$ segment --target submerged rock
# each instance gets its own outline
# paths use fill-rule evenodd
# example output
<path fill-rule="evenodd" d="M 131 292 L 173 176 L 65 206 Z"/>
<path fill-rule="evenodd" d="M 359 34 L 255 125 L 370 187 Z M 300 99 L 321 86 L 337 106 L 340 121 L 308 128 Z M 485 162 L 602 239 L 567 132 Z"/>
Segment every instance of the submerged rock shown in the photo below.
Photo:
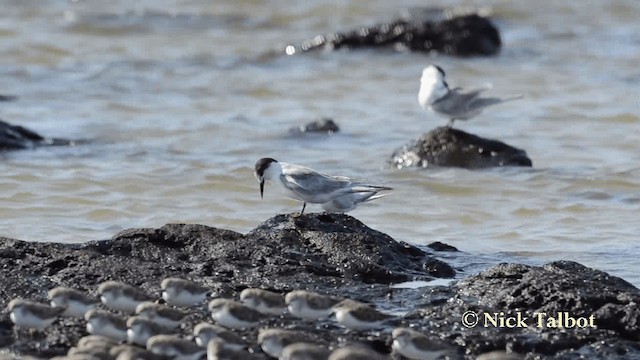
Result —
<path fill-rule="evenodd" d="M 66 146 L 75 145 L 74 141 L 66 139 L 50 138 L 46 138 L 32 131 L 21 126 L 13 125 L 0 120 L 0 151 L 25 149 L 34 148 L 40 146 Z"/>
<path fill-rule="evenodd" d="M 308 134 L 325 134 L 330 135 L 339 132 L 339 128 L 337 124 L 330 118 L 323 117 L 319 119 L 300 126 L 289 129 L 289 134 L 294 136 Z"/>
<path fill-rule="evenodd" d="M 531 358 L 567 359 L 588 358 L 634 359 L 640 355 L 640 311 L 636 305 L 640 300 L 640 291 L 623 280 L 572 262 L 554 262 L 541 267 L 512 264 L 501 264 L 452 285 L 420 288 L 401 288 L 389 286 L 399 281 L 433 279 L 428 270 L 434 261 L 440 262 L 440 269 L 453 275 L 451 267 L 418 248 L 395 240 L 344 214 L 306 214 L 302 216 L 279 215 L 269 219 L 247 234 L 200 225 L 170 224 L 157 229 L 132 229 L 121 232 L 111 239 L 80 244 L 34 243 L 0 237 L 0 277 L 4 280 L 0 292 L 0 307 L 4 308 L 12 298 L 20 297 L 45 303 L 47 289 L 57 286 L 68 286 L 95 295 L 98 284 L 106 280 L 116 280 L 140 287 L 149 294 L 159 294 L 161 280 L 169 276 L 194 280 L 211 289 L 214 296 L 236 298 L 246 287 L 257 287 L 281 293 L 300 288 L 350 298 L 376 305 L 382 312 L 407 314 L 394 319 L 380 331 L 347 331 L 330 319 L 309 322 L 289 316 L 273 316 L 260 324 L 260 328 L 285 328 L 313 335 L 317 342 L 337 347 L 346 344 L 361 344 L 386 355 L 391 352 L 391 326 L 411 327 L 447 349 L 450 359 L 474 359 L 481 354 L 497 351 L 517 352 Z M 83 319 L 62 318 L 43 333 L 17 331 L 4 311 L 0 317 L 0 353 L 48 357 L 65 354 L 86 333 Z M 183 337 L 189 336 L 196 323 L 212 320 L 204 303 L 190 309 L 192 314 L 176 332 Z M 552 327 L 546 320 L 564 314 L 587 320 L 593 314 L 595 327 L 579 319 L 581 326 Z M 237 330 L 256 357 L 266 358 L 257 342 L 257 329 Z M 524 326 L 494 326 L 484 318 L 484 313 L 499 319 L 517 316 L 528 317 Z M 447 252 L 449 259 L 457 253 L 454 248 L 436 242 L 432 248 Z M 537 327 L 536 313 L 545 313 L 545 326 Z"/>
<path fill-rule="evenodd" d="M 467 56 L 480 55 L 485 56 L 497 54 L 501 48 L 501 40 L 499 32 L 490 20 L 477 14 L 469 14 L 445 19 L 401 19 L 368 27 L 362 27 L 351 31 L 326 35 L 319 35 L 309 40 L 304 41 L 298 46 L 290 45 L 285 48 L 285 52 L 290 55 L 297 53 L 321 49 L 338 49 L 345 48 L 349 49 L 378 47 L 424 52 L 438 52 L 444 54 L 456 56 Z"/>
<path fill-rule="evenodd" d="M 15 101 L 17 98 L 17 96 L 13 95 L 6 95 L 0 94 L 0 101 Z"/>
<path fill-rule="evenodd" d="M 450 127 L 439 127 L 423 135 L 418 139 L 411 142 L 394 152 L 390 160 L 393 165 L 399 168 L 410 167 L 420 167 L 425 168 L 429 166 L 458 167 L 473 169 L 507 166 L 517 166 L 532 167 L 532 162 L 524 150 L 513 147 L 497 140 L 487 139 Z"/>

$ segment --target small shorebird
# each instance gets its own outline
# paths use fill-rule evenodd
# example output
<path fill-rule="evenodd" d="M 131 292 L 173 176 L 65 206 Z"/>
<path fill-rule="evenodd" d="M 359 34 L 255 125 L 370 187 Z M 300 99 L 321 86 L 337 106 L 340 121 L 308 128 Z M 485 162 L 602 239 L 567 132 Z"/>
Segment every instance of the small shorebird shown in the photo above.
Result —
<path fill-rule="evenodd" d="M 288 307 L 289 312 L 293 315 L 300 318 L 308 320 L 316 320 L 330 316 L 333 311 L 333 306 L 344 300 L 343 298 L 328 295 L 324 295 L 304 290 L 295 290 L 290 292 L 285 296 L 285 300 Z"/>
<path fill-rule="evenodd" d="M 112 339 L 116 341 L 123 341 L 127 340 L 127 329 L 126 322 L 124 319 L 117 315 L 107 311 L 97 309 L 93 309 L 84 314 L 84 318 L 86 321 L 86 328 L 88 333 L 95 335 L 101 335 Z"/>
<path fill-rule="evenodd" d="M 195 305 L 205 300 L 210 292 L 210 289 L 195 282 L 188 280 L 177 278 L 166 278 L 161 282 L 162 294 L 162 298 L 169 304 L 174 306 L 187 307 Z"/>
<path fill-rule="evenodd" d="M 274 358 L 280 358 L 285 347 L 295 343 L 305 342 L 309 343 L 314 341 L 313 337 L 309 334 L 295 330 L 290 330 L 275 328 L 266 328 L 264 329 L 260 329 L 258 333 L 258 342 L 265 353 Z"/>
<path fill-rule="evenodd" d="M 43 330 L 52 324 L 65 310 L 64 308 L 56 307 L 52 307 L 48 305 L 17 298 L 10 301 L 7 307 L 10 313 L 9 315 L 12 322 L 19 327 L 28 328 L 38 330 Z"/>
<path fill-rule="evenodd" d="M 378 328 L 384 324 L 388 320 L 395 318 L 394 316 L 388 314 L 382 313 L 367 305 L 353 300 L 347 299 L 332 307 L 337 320 L 340 324 L 352 330 L 366 330 Z"/>
<path fill-rule="evenodd" d="M 164 326 L 153 320 L 152 320 L 138 316 L 128 317 L 126 322 L 127 328 L 127 338 L 129 343 L 145 346 L 148 339 L 153 336 L 163 334 L 171 334 L 175 332 L 171 329 Z"/>
<path fill-rule="evenodd" d="M 246 345 L 242 337 L 233 331 L 225 328 L 221 326 L 205 322 L 203 322 L 196 325 L 193 330 L 193 334 L 196 342 L 199 346 L 206 348 L 208 343 L 213 340 L 220 341 L 226 347 L 237 349 L 244 349 Z"/>
<path fill-rule="evenodd" d="M 99 302 L 97 298 L 90 296 L 85 293 L 75 289 L 64 287 L 57 287 L 48 291 L 48 296 L 51 306 L 65 308 L 65 310 L 62 315 L 73 317 L 82 318 L 86 312 L 94 308 Z"/>
<path fill-rule="evenodd" d="M 184 318 L 188 317 L 188 314 L 181 311 L 165 305 L 152 302 L 142 302 L 136 307 L 135 312 L 139 317 L 151 320 L 161 325 L 172 329 L 180 326 Z"/>
<path fill-rule="evenodd" d="M 282 360 L 326 360 L 330 356 L 331 352 L 326 346 L 316 344 L 312 343 L 298 342 L 288 345 L 283 348 L 281 355 L 279 359 Z"/>
<path fill-rule="evenodd" d="M 268 316 L 242 304 L 230 299 L 218 298 L 209 302 L 208 307 L 209 311 L 211 311 L 213 320 L 222 326 L 234 329 L 252 328 L 268 317 Z"/>
<path fill-rule="evenodd" d="M 285 299 L 283 294 L 262 289 L 254 288 L 246 288 L 240 294 L 240 299 L 243 304 L 267 315 L 282 315 L 286 309 Z"/>
<path fill-rule="evenodd" d="M 264 359 L 264 355 L 252 352 L 250 352 L 245 349 L 240 349 L 232 347 L 228 347 L 224 342 L 218 339 L 209 341 L 207 345 L 207 360 L 260 360 Z"/>
<path fill-rule="evenodd" d="M 155 300 L 141 289 L 121 282 L 113 281 L 107 281 L 100 284 L 98 288 L 98 293 L 103 304 L 111 309 L 124 312 L 129 314 L 134 313 L 137 306 L 142 302 Z"/>
<path fill-rule="evenodd" d="M 146 346 L 148 350 L 155 354 L 177 359 L 186 360 L 199 360 L 206 352 L 206 350 L 200 347 L 195 343 L 175 335 L 155 335 L 148 339 Z"/>
<path fill-rule="evenodd" d="M 432 360 L 443 358 L 451 351 L 451 347 L 431 340 L 423 334 L 414 330 L 407 328 L 395 328 L 392 333 L 392 349 L 399 354 L 409 359 L 419 360 L 426 359 L 434 359 Z"/>

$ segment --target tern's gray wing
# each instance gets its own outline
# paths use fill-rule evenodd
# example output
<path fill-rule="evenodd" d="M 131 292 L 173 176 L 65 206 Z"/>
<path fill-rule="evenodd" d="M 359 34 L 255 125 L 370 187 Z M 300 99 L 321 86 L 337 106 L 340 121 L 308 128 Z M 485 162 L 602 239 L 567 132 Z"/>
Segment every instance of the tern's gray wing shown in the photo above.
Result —
<path fill-rule="evenodd" d="M 464 96 L 470 99 L 476 98 L 477 97 L 483 92 L 492 88 L 488 85 L 484 85 L 486 86 L 481 86 L 473 88 L 467 89 L 459 87 L 457 87 L 451 90 L 452 92 L 456 93 L 460 96 Z"/>
<path fill-rule="evenodd" d="M 476 115 L 474 111 L 482 108 L 475 108 L 474 104 L 479 100 L 479 95 L 488 88 L 486 87 L 467 90 L 460 88 L 451 89 L 447 94 L 432 104 L 431 107 L 434 111 L 455 119 L 467 119 Z"/>
<path fill-rule="evenodd" d="M 307 168 L 302 167 L 298 167 L 290 171 L 283 171 L 284 182 L 284 186 L 301 197 L 310 201 L 317 198 L 319 202 L 325 202 L 333 198 L 335 193 L 349 192 L 349 188 L 352 183 L 350 179 L 343 177 L 335 177 L 319 173 Z M 324 201 L 319 199 L 324 197 Z"/>

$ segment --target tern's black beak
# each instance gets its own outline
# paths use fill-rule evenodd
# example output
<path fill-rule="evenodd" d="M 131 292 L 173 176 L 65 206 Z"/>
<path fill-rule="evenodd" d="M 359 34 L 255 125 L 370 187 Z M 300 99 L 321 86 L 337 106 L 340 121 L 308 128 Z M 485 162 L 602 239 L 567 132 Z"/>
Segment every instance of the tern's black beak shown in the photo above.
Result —
<path fill-rule="evenodd" d="M 261 198 L 263 198 L 264 186 L 265 181 L 263 180 L 261 181 L 260 182 L 260 192 Z"/>

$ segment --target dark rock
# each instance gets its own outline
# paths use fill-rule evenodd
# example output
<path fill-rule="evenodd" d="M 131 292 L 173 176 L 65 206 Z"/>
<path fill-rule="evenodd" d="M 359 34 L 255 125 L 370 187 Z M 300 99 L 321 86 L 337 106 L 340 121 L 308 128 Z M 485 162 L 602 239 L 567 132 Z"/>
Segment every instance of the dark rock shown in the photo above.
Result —
<path fill-rule="evenodd" d="M 107 280 L 116 280 L 139 286 L 150 294 L 159 294 L 159 284 L 163 278 L 173 276 L 194 279 L 210 287 L 217 296 L 236 297 L 241 290 L 248 287 L 259 287 L 281 292 L 302 288 L 369 301 L 384 299 L 391 292 L 387 284 L 409 280 L 430 280 L 434 277 L 425 271 L 426 265 L 435 261 L 417 247 L 396 241 L 384 234 L 371 229 L 352 217 L 341 214 L 306 214 L 302 216 L 280 215 L 268 220 L 246 235 L 227 230 L 198 225 L 170 224 L 157 229 L 131 229 L 123 231 L 110 240 L 90 242 L 83 244 L 30 243 L 12 239 L 0 238 L 0 274 L 4 284 L 0 289 L 0 308 L 4 308 L 12 298 L 19 297 L 45 302 L 47 290 L 56 286 L 68 286 L 95 294 L 98 284 Z M 12 325 L 5 313 L 0 319 L 0 348 L 5 347 L 16 353 L 49 356 L 64 354 L 85 333 L 83 321 L 66 319 L 55 324 L 39 337 L 2 337 L 2 324 Z M 197 322 L 208 318 L 206 304 L 202 304 L 199 315 L 191 320 L 189 330 Z M 321 333 L 327 343 L 332 341 L 332 332 L 337 328 L 333 326 Z M 442 262 L 438 270 L 448 274 L 453 270 Z M 281 322 L 294 320 L 275 318 L 274 326 L 284 326 Z M 317 331 L 313 324 L 307 324 L 311 332 Z"/>
<path fill-rule="evenodd" d="M 434 242 L 426 246 L 435 251 L 450 252 L 457 252 L 459 251 L 456 247 L 437 241 L 439 242 Z"/>
<path fill-rule="evenodd" d="M 0 120 L 0 151 L 25 149 L 34 148 L 40 146 L 71 146 L 76 144 L 76 142 L 67 139 L 51 138 L 46 138 L 32 131 L 21 126 L 13 125 Z"/>
<path fill-rule="evenodd" d="M 4 95 L 0 94 L 0 101 L 15 101 L 17 98 L 17 96 L 13 95 Z"/>
<path fill-rule="evenodd" d="M 274 271 L 299 271 L 300 265 L 304 267 L 311 265 L 310 271 L 333 275 L 345 280 L 357 280 L 366 283 L 381 283 L 386 284 L 431 277 L 424 273 L 423 264 L 427 259 L 423 251 L 406 243 L 396 241 L 384 234 L 371 229 L 352 217 L 342 214 L 313 214 L 309 216 L 293 217 L 289 215 L 279 215 L 267 221 L 245 236 L 251 243 L 250 247 L 255 247 L 259 244 L 278 244 L 278 246 L 262 247 L 268 252 L 263 256 L 273 262 L 278 261 L 278 268 Z M 285 259 L 279 261 L 283 256 L 280 251 L 285 251 Z M 292 265 L 293 269 L 286 269 Z"/>
<path fill-rule="evenodd" d="M 409 311 L 406 315 L 389 325 L 411 326 L 436 342 L 450 347 L 450 359 L 474 359 L 480 354 L 498 350 L 507 350 L 526 355 L 526 359 L 582 359 L 586 358 L 631 359 L 640 357 L 640 291 L 623 280 L 573 262 L 554 262 L 541 267 L 512 264 L 501 264 L 452 285 L 412 289 L 389 287 L 390 283 L 409 279 L 424 280 L 432 279 L 425 271 L 442 262 L 431 258 L 418 248 L 395 241 L 386 235 L 369 228 L 350 216 L 339 214 L 307 214 L 300 217 L 277 215 L 246 234 L 200 225 L 171 224 L 157 229 L 130 229 L 117 234 L 113 239 L 82 244 L 33 243 L 0 237 L 0 271 L 3 284 L 0 288 L 0 307 L 4 309 L 11 298 L 18 297 L 44 302 L 47 290 L 55 286 L 69 286 L 95 294 L 98 283 L 111 279 L 123 281 L 140 287 L 150 294 L 159 294 L 159 282 L 168 275 L 193 279 L 211 288 L 217 296 L 236 297 L 245 287 L 259 287 L 282 293 L 301 288 L 367 301 L 387 311 Z M 28 332 L 15 328 L 4 311 L 0 316 L 0 353 L 48 357 L 63 354 L 86 333 L 83 320 L 63 318 L 43 332 Z M 366 344 L 382 353 L 390 353 L 389 327 L 381 331 L 346 331 L 329 319 L 313 323 L 282 316 L 269 319 L 260 327 L 282 327 L 310 333 L 320 342 L 336 347 L 346 343 Z M 554 316 L 565 312 L 574 318 L 594 316 L 595 327 L 586 326 L 562 328 L 538 327 L 535 312 Z M 505 318 L 519 314 L 527 318 L 524 327 L 495 327 L 486 322 L 484 314 Z M 205 303 L 196 307 L 179 332 L 186 337 L 195 324 L 210 319 Z M 257 330 L 240 330 L 252 351 L 262 353 L 255 342 Z M 481 324 L 469 328 L 462 325 L 463 314 L 468 311 L 477 314 Z M 442 243 L 436 247 L 449 248 Z"/>
<path fill-rule="evenodd" d="M 640 331 L 639 327 L 640 311 L 636 305 L 640 299 L 640 291 L 624 280 L 573 262 L 559 261 L 541 267 L 513 264 L 501 264 L 462 281 L 447 290 L 450 296 L 447 302 L 436 303 L 429 301 L 427 305 L 406 317 L 422 321 L 423 325 L 417 325 L 425 332 L 440 336 L 444 334 L 449 341 L 465 345 L 467 353 L 477 354 L 494 350 L 507 349 L 523 354 L 527 354 L 549 359 L 610 358 L 626 359 L 640 357 Z M 570 321 L 566 322 L 567 326 L 555 328 L 549 326 L 548 318 L 566 313 L 574 319 L 581 318 L 582 326 L 571 326 Z M 525 326 L 495 327 L 485 316 L 516 319 L 519 313 Z M 476 326 L 464 327 L 460 319 L 467 310 L 477 314 L 479 322 Z M 592 314 L 595 327 L 591 327 L 588 322 Z M 428 293 L 425 298 L 431 299 L 433 295 Z M 539 327 L 539 315 L 542 321 Z"/>
<path fill-rule="evenodd" d="M 432 258 L 423 264 L 424 271 L 431 275 L 435 277 L 442 278 L 454 278 L 456 273 L 454 269 L 448 264 L 440 260 Z"/>
<path fill-rule="evenodd" d="M 640 299 L 640 292 L 631 284 L 619 278 L 600 271 L 588 268 L 578 263 L 567 261 L 556 261 L 541 267 L 531 267 L 523 265 L 505 264 L 493 268 L 476 277 L 472 277 L 462 282 L 460 286 L 465 287 L 466 294 L 477 297 L 488 306 L 507 310 L 526 309 L 539 313 L 555 314 L 561 312 L 568 312 L 575 317 L 594 315 L 599 329 L 609 329 L 615 331 L 620 337 L 640 342 L 640 310 L 636 305 Z"/>
<path fill-rule="evenodd" d="M 345 48 L 350 49 L 378 47 L 424 52 L 438 52 L 444 54 L 456 56 L 471 56 L 478 55 L 485 56 L 498 54 L 501 47 L 501 38 L 498 30 L 489 19 L 480 16 L 476 14 L 472 14 L 441 20 L 417 19 L 401 19 L 368 27 L 361 27 L 351 31 L 326 35 L 319 35 L 309 40 L 304 41 L 298 46 L 288 45 L 284 51 L 290 55 L 297 53 L 321 49 L 338 49 Z"/>
<path fill-rule="evenodd" d="M 482 138 L 454 128 L 446 127 L 438 127 L 394 152 L 390 160 L 393 165 L 399 168 L 410 167 L 420 167 L 425 168 L 429 166 L 458 167 L 473 169 L 507 166 L 517 166 L 532 167 L 532 162 L 524 150 L 516 148 L 496 140 Z"/>
<path fill-rule="evenodd" d="M 325 134 L 329 135 L 339 132 L 339 127 L 332 119 L 323 117 L 319 119 L 303 125 L 289 129 L 289 135 L 315 134 Z"/>

